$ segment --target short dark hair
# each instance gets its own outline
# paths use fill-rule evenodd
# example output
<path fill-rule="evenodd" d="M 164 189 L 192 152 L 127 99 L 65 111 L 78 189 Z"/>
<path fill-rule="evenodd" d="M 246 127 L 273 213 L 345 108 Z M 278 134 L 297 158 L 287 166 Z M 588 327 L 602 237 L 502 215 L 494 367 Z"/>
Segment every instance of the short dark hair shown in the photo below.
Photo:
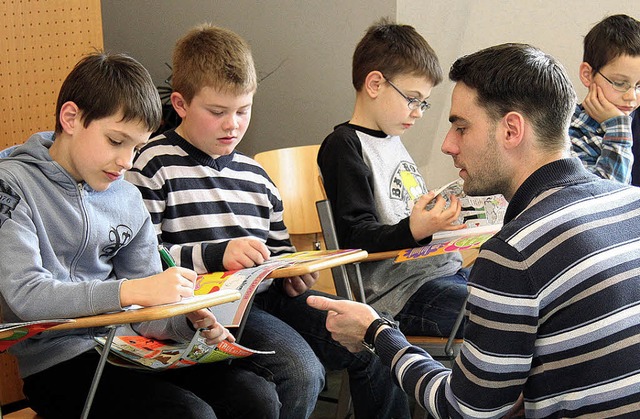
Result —
<path fill-rule="evenodd" d="M 408 74 L 425 77 L 431 81 L 434 86 L 440 83 L 443 77 L 442 70 L 435 52 L 428 43 L 412 26 L 392 23 L 384 18 L 369 27 L 364 36 L 357 45 L 353 55 L 352 70 L 352 81 L 357 92 L 361 89 L 368 74 L 373 71 L 380 71 L 387 77 L 391 79 L 400 74 Z"/>
<path fill-rule="evenodd" d="M 529 118 L 542 147 L 548 150 L 558 150 L 568 146 L 568 125 L 576 103 L 576 94 L 564 67 L 553 57 L 530 45 L 514 43 L 508 43 L 487 48 L 456 60 L 450 69 L 449 76 L 452 81 L 461 82 L 477 91 L 477 101 L 495 121 L 512 111 L 518 112 Z"/>
<path fill-rule="evenodd" d="M 124 121 L 141 121 L 149 131 L 153 132 L 160 126 L 162 114 L 159 94 L 147 70 L 136 60 L 125 54 L 112 54 L 97 51 L 83 57 L 75 66 L 66 78 L 63 83 L 58 96 L 56 108 L 56 133 L 62 132 L 62 127 L 60 121 L 60 111 L 63 104 L 70 101 L 75 103 L 81 111 L 81 120 L 85 128 L 93 121 L 115 115 L 121 111 Z"/>
<path fill-rule="evenodd" d="M 206 23 L 196 26 L 177 41 L 173 54 L 173 65 L 172 86 L 173 90 L 181 94 L 188 104 L 203 87 L 208 87 L 237 94 L 241 94 L 255 91 L 257 87 L 257 76 L 254 62 L 249 44 L 242 37 L 230 30 Z"/>
<path fill-rule="evenodd" d="M 623 55 L 636 56 L 640 56 L 640 22 L 632 17 L 622 14 L 608 16 L 592 27 L 585 37 L 584 42 L 583 61 L 587 63 L 591 66 L 594 73 L 602 68 L 616 58 Z"/>

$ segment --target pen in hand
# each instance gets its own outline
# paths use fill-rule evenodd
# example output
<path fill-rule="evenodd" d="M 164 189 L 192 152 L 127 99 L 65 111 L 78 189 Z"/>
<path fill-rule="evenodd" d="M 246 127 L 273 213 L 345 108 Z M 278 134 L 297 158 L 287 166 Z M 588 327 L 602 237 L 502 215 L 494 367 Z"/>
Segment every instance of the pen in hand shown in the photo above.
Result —
<path fill-rule="evenodd" d="M 161 258 L 165 263 L 168 267 L 175 267 L 176 265 L 175 261 L 174 260 L 167 249 L 162 245 L 159 245 L 158 248 Z"/>

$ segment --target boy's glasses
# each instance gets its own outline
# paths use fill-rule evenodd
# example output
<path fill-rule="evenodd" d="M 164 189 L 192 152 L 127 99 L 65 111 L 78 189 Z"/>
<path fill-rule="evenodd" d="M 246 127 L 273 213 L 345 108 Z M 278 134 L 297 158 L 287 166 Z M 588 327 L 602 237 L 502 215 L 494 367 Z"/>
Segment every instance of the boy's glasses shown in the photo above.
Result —
<path fill-rule="evenodd" d="M 415 98 L 408 97 L 383 74 L 384 79 L 391 85 L 393 89 L 394 89 L 407 101 L 408 107 L 411 111 L 419 109 L 422 112 L 430 108 L 431 104 L 426 101 L 420 101 L 419 99 Z"/>
<path fill-rule="evenodd" d="M 635 91 L 636 94 L 640 95 L 640 85 L 632 86 L 630 83 L 626 82 L 617 81 L 613 81 L 608 78 L 598 70 L 597 73 L 601 75 L 605 80 L 611 84 L 614 89 L 615 90 L 619 92 L 626 93 L 629 89 L 633 87 Z"/>

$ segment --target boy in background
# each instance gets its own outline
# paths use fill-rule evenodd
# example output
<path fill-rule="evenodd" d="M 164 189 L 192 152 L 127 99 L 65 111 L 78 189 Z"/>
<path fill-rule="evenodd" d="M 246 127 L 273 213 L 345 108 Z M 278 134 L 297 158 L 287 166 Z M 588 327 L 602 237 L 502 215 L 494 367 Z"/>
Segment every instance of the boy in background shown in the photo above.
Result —
<path fill-rule="evenodd" d="M 400 135 L 412 127 L 429 107 L 427 100 L 433 87 L 442 81 L 442 71 L 435 53 L 425 39 L 412 26 L 396 24 L 383 20 L 370 27 L 356 48 L 353 57 L 352 76 L 356 94 L 355 108 L 350 121 L 337 126 L 324 141 L 319 151 L 318 160 L 327 196 L 331 203 L 340 245 L 345 248 L 361 248 L 372 253 L 420 246 L 429 243 L 434 232 L 463 228 L 452 224 L 460 214 L 460 201 L 453 196 L 450 207 L 445 208 L 445 200 L 429 191 L 413 160 L 401 142 Z M 445 336 L 449 334 L 466 297 L 468 270 L 461 268 L 461 255 L 453 253 L 396 264 L 391 260 L 360 264 L 366 301 L 380 312 L 391 314 L 405 334 Z M 435 198 L 435 206 L 429 212 L 424 208 Z"/>
<path fill-rule="evenodd" d="M 36 133 L 0 162 L 0 254 L 12 260 L 0 263 L 0 303 L 4 321 L 11 322 L 88 316 L 117 311 L 134 304 L 148 306 L 175 302 L 192 295 L 197 273 L 185 268 L 175 267 L 162 271 L 155 232 L 138 190 L 123 179 L 123 173 L 130 168 L 135 154 L 159 125 L 161 116 L 159 95 L 147 71 L 136 61 L 125 55 L 93 53 L 80 60 L 64 81 L 57 100 L 55 132 Z M 216 418 L 212 407 L 231 390 L 237 375 L 214 364 L 200 365 L 177 371 L 150 373 L 106 364 L 92 405 L 91 418 Z M 47 418 L 80 417 L 99 359 L 94 337 L 106 334 L 106 327 L 43 333 L 14 345 L 10 350 L 17 358 L 24 385 L 23 391 L 34 411 Z M 188 315 L 132 325 L 142 336 L 186 342 L 192 339 L 195 327 L 209 329 L 202 332 L 210 344 L 233 338 L 208 310 L 199 310 Z M 248 417 L 255 413 L 251 406 L 241 406 Z"/>
<path fill-rule="evenodd" d="M 640 22 L 628 15 L 614 15 L 606 18 L 594 26 L 584 38 L 583 60 L 579 68 L 579 76 L 581 81 L 589 90 L 583 102 L 576 106 L 569 131 L 572 143 L 572 155 L 579 157 L 588 170 L 603 178 L 611 179 L 628 184 L 631 180 L 631 173 L 634 157 L 632 150 L 633 143 L 631 114 L 640 104 Z"/>
<path fill-rule="evenodd" d="M 174 50 L 171 101 L 182 122 L 178 127 L 154 139 L 143 148 L 127 178 L 141 190 L 160 240 L 168 248 L 178 265 L 194 269 L 198 273 L 245 268 L 261 264 L 270 256 L 294 251 L 282 218 L 283 207 L 278 190 L 258 163 L 234 150 L 246 131 L 250 120 L 253 98 L 257 85 L 254 63 L 248 44 L 236 34 L 223 28 L 203 25 L 193 29 L 178 41 Z M 281 405 L 280 418 L 305 418 L 311 414 L 324 383 L 324 369 L 348 369 L 356 417 L 408 417 L 407 399 L 399 388 L 392 384 L 388 369 L 370 354 L 353 355 L 332 339 L 324 327 L 325 315 L 308 307 L 305 301 L 318 274 L 272 281 L 259 289 L 248 315 L 243 332 L 242 343 L 257 349 L 275 349 L 275 355 L 256 355 L 232 363 L 273 381 Z M 238 397 L 252 403 L 252 399 L 238 389 Z"/>

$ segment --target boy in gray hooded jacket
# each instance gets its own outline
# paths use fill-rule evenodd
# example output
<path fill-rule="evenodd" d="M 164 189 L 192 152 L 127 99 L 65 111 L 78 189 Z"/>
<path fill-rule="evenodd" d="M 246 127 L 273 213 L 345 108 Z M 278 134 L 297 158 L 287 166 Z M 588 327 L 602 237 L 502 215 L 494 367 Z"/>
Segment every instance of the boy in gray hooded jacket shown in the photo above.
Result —
<path fill-rule="evenodd" d="M 55 132 L 37 133 L 0 162 L 0 276 L 0 305 L 5 322 L 88 316 L 118 310 L 133 304 L 147 306 L 174 302 L 193 295 L 196 273 L 188 269 L 176 267 L 162 271 L 154 229 L 137 188 L 122 179 L 124 172 L 130 168 L 135 154 L 159 125 L 161 114 L 160 98 L 148 73 L 136 60 L 121 54 L 93 53 L 83 58 L 64 81 L 57 102 Z M 216 418 L 212 406 L 224 402 L 225 389 L 234 387 L 234 381 L 243 379 L 227 365 L 219 375 L 217 364 L 153 374 L 107 365 L 93 402 L 92 417 Z M 99 358 L 94 337 L 107 333 L 104 328 L 43 333 L 14 345 L 11 350 L 17 357 L 26 395 L 33 409 L 46 418 L 79 417 Z M 184 341 L 191 339 L 196 325 L 210 344 L 233 338 L 206 308 L 183 316 L 132 325 L 143 336 Z M 243 406 L 236 416 L 251 416 L 252 406 Z M 257 405 L 271 401 L 256 400 Z"/>

